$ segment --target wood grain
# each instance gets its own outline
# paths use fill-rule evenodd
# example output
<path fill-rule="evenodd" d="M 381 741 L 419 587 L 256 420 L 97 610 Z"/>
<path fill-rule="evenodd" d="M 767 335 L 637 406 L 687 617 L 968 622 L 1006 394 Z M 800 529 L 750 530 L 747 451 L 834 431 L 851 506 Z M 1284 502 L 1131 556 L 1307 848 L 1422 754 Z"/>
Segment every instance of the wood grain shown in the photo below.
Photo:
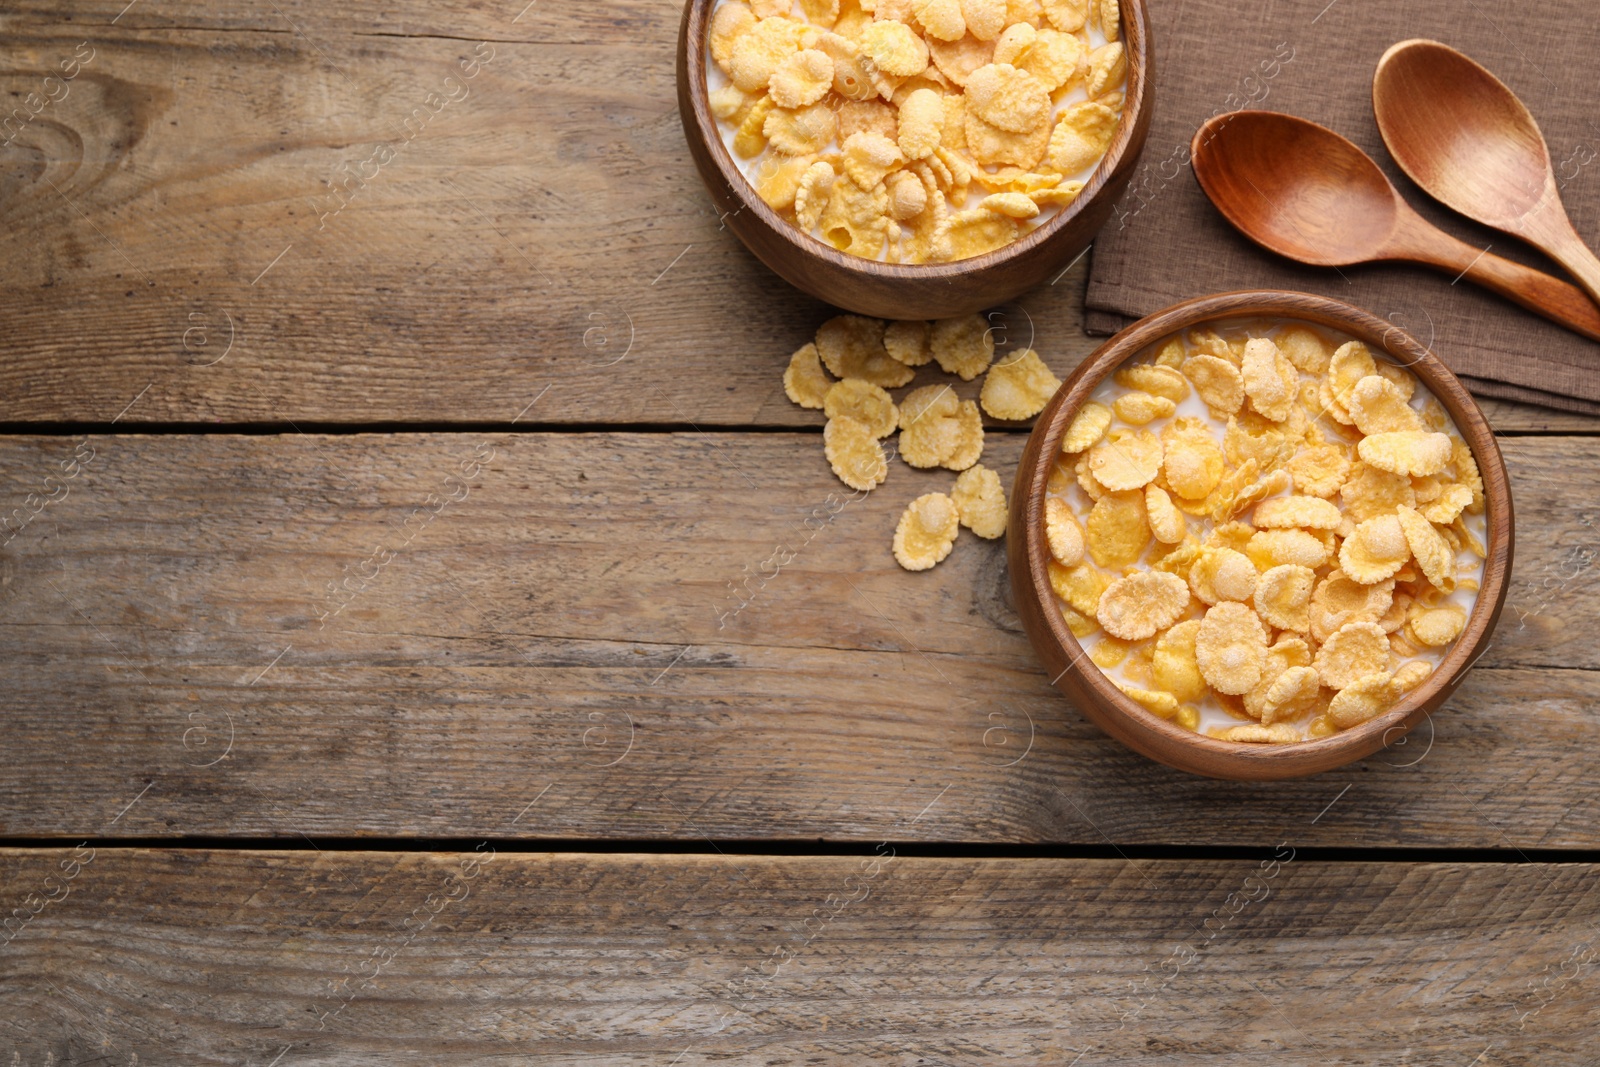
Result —
<path fill-rule="evenodd" d="M 1600 886 L 1594 866 L 1328 863 L 1305 859 L 1275 840 L 1247 859 L 1210 862 L 916 859 L 865 846 L 860 858 L 496 854 L 431 854 L 101 850 L 0 955 L 0 1041 L 25 1063 L 319 1064 L 428 1063 L 784 1064 L 1029 1062 L 1306 1064 L 1391 1062 L 1574 1065 L 1592 1063 Z M 25 899 L 68 854 L 61 850 L 0 852 L 0 900 Z"/>
<path fill-rule="evenodd" d="M 820 425 L 820 416 L 787 403 L 778 380 L 787 358 L 830 312 L 769 273 L 727 229 L 690 162 L 676 110 L 673 73 L 678 5 L 628 0 L 603 6 L 380 5 L 136 3 L 77 3 L 69 26 L 56 3 L 10 4 L 0 54 L 0 90 L 21 101 L 85 41 L 95 58 L 0 154 L 0 421 L 269 423 L 508 422 L 539 388 L 554 387 L 525 420 L 531 424 L 662 423 L 739 427 Z M 1087 260 L 1023 297 L 1010 317 L 1062 376 L 1099 345 L 1080 331 Z M 1498 429 L 1591 430 L 1594 421 L 1510 404 L 1488 406 Z M 450 78 L 468 92 L 417 127 L 415 111 Z M 459 65 L 486 39 L 495 55 L 463 84 Z M 404 145 L 371 179 L 373 151 L 383 143 Z"/>
<path fill-rule="evenodd" d="M 8 725 L 0 832 L 12 835 L 483 835 L 531 837 L 848 839 L 895 833 L 923 840 L 1252 844 L 1296 826 L 1322 845 L 1596 847 L 1600 807 L 1593 791 L 1600 655 L 1589 635 L 1597 589 L 1594 501 L 1600 498 L 1600 441 L 1537 436 L 1504 442 L 1525 538 L 1497 638 L 1457 696 L 1409 741 L 1339 773 L 1277 786 L 1215 783 L 1161 768 L 1104 737 L 1049 687 L 1009 598 L 1003 546 L 963 535 L 950 559 L 923 575 L 900 571 L 887 549 L 900 511 L 914 495 L 948 487 L 954 475 L 895 466 L 886 485 L 854 503 L 827 469 L 816 434 L 434 434 L 97 436 L 76 479 L 59 473 L 78 445 L 68 438 L 0 438 L 0 500 L 66 487 L 0 551 L 0 711 Z M 984 456 L 1009 485 L 1022 436 L 994 434 Z"/>

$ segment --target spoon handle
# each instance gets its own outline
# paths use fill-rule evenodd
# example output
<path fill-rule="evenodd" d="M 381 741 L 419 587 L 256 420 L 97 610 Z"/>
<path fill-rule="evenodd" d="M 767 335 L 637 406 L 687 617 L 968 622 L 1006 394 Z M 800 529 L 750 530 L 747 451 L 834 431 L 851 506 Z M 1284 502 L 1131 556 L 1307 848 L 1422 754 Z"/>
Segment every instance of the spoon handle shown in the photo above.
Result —
<path fill-rule="evenodd" d="M 1424 254 L 1399 257 L 1413 258 L 1480 285 L 1527 309 L 1592 340 L 1600 341 L 1600 308 L 1584 291 L 1553 276 L 1463 243 L 1436 231 Z"/>
<path fill-rule="evenodd" d="M 1600 260 L 1569 224 L 1565 226 L 1566 233 L 1544 245 L 1544 250 L 1573 276 L 1594 302 L 1600 302 Z M 1562 222 L 1567 221 L 1563 215 Z"/>

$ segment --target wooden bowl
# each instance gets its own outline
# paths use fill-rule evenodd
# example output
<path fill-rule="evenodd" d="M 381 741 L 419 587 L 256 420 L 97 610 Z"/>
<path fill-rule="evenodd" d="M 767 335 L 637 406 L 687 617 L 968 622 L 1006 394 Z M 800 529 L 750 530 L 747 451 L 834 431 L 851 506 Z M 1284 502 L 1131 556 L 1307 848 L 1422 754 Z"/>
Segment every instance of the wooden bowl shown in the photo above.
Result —
<path fill-rule="evenodd" d="M 677 77 L 679 110 L 690 152 L 723 221 L 761 261 L 795 287 L 833 305 L 870 316 L 893 319 L 929 319 L 955 316 L 998 305 L 1058 274 L 1092 242 L 1133 175 L 1150 124 L 1151 48 L 1145 0 L 1121 0 L 1122 40 L 1126 50 L 1128 67 L 1124 112 L 1109 149 L 1076 201 L 1034 231 L 1005 247 L 983 255 L 948 263 L 921 265 L 889 264 L 843 253 L 785 221 L 759 197 L 730 154 L 709 111 L 706 76 L 707 32 L 716 0 L 687 0 L 680 28 Z"/>
<path fill-rule="evenodd" d="M 1144 318 L 1111 338 L 1075 371 L 1040 415 L 1017 468 L 1007 535 L 1008 560 L 1015 600 L 1027 633 L 1053 681 L 1096 725 L 1138 752 L 1179 769 L 1213 777 L 1243 780 L 1281 779 L 1323 772 L 1362 758 L 1394 742 L 1450 697 L 1472 664 L 1487 647 L 1504 602 L 1513 554 L 1513 507 L 1505 467 L 1492 430 L 1469 393 L 1439 359 L 1404 332 L 1369 313 L 1332 299 L 1284 291 L 1247 291 L 1197 297 Z M 1429 678 L 1387 713 L 1328 738 L 1284 745 L 1260 745 L 1221 741 L 1188 730 L 1153 715 L 1126 696 L 1089 660 L 1066 624 L 1047 576 L 1049 555 L 1042 520 L 1047 481 L 1067 429 L 1079 408 L 1110 373 L 1155 341 L 1211 320 L 1257 317 L 1302 321 L 1338 330 L 1406 365 L 1441 402 L 1474 452 L 1484 483 L 1488 553 L 1478 598 L 1461 636 Z"/>

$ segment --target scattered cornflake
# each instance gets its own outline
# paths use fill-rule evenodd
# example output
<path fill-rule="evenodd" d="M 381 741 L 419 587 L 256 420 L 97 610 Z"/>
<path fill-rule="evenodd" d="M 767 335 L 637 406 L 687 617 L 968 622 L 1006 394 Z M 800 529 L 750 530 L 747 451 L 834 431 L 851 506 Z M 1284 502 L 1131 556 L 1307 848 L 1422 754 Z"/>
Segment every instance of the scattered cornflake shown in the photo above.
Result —
<path fill-rule="evenodd" d="M 898 563 L 906 570 L 917 571 L 930 569 L 949 555 L 958 533 L 959 514 L 956 503 L 947 495 L 940 493 L 929 493 L 915 499 L 907 507 L 899 520 L 893 541 L 893 553 Z"/>
<path fill-rule="evenodd" d="M 1001 537 L 1006 531 L 1008 512 L 1002 484 L 997 472 L 978 464 L 967 469 L 958 476 L 951 494 L 959 513 L 960 523 L 982 538 L 993 539 Z"/>
<path fill-rule="evenodd" d="M 864 424 L 876 438 L 884 438 L 894 432 L 898 426 L 899 414 L 889 394 L 880 387 L 860 379 L 845 379 L 834 384 L 825 395 L 824 412 L 829 421 L 848 417 Z"/>
<path fill-rule="evenodd" d="M 834 384 L 823 369 L 815 343 L 807 343 L 793 354 L 783 376 L 783 382 L 786 394 L 792 402 L 804 408 L 823 410 L 827 393 Z"/>
<path fill-rule="evenodd" d="M 940 466 L 956 471 L 964 471 L 978 461 L 982 454 L 984 437 L 981 414 L 976 401 L 964 400 L 959 403 L 955 423 L 954 447 L 940 460 Z"/>
<path fill-rule="evenodd" d="M 884 321 L 855 315 L 840 315 L 828 320 L 819 327 L 815 341 L 820 358 L 829 371 L 839 378 L 859 378 L 886 389 L 896 388 L 909 382 L 914 375 L 914 370 L 891 357 L 884 346 L 885 325 Z"/>
<path fill-rule="evenodd" d="M 940 320 L 933 323 L 930 339 L 930 349 L 934 358 L 945 372 L 957 375 L 964 381 L 971 381 L 988 368 L 994 355 L 994 339 L 988 322 L 982 315 L 974 314 L 962 317 Z"/>
<path fill-rule="evenodd" d="M 886 328 L 883 340 L 886 349 L 892 358 L 910 367 L 917 367 L 930 363 L 933 357 L 929 345 L 929 322 L 912 320 L 889 322 Z"/>
<path fill-rule="evenodd" d="M 835 474 L 848 486 L 859 491 L 867 491 L 882 483 L 887 476 L 887 462 L 881 443 L 868 425 L 851 418 L 829 420 L 824 431 L 825 454 Z"/>
<path fill-rule="evenodd" d="M 981 407 L 996 419 L 1013 420 L 1030 419 L 1040 412 L 1062 384 L 1033 349 L 1028 347 L 991 366 L 984 380 L 980 395 Z"/>

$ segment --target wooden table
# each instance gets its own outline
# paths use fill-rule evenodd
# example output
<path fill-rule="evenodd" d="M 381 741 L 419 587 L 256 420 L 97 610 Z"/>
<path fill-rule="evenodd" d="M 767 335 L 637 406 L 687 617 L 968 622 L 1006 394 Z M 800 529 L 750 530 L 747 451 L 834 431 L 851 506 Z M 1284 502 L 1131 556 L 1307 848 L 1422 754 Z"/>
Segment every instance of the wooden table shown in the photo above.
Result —
<path fill-rule="evenodd" d="M 1112 744 L 1050 688 L 1017 625 L 1000 545 L 965 539 L 934 572 L 901 572 L 888 549 L 903 504 L 949 478 L 899 465 L 872 495 L 851 502 L 822 459 L 820 417 L 785 400 L 779 373 L 827 312 L 764 271 L 722 227 L 687 159 L 672 92 L 676 4 L 194 2 L 11 0 L 0 15 L 0 74 L 13 120 L 0 156 L 0 507 L 0 708 L 5 726 L 0 793 L 0 1064 L 435 1064 L 1164 1063 L 1594 1064 L 1600 1057 L 1600 857 L 1598 423 L 1535 409 L 1488 403 L 1512 472 L 1520 529 L 1516 578 L 1496 641 L 1450 706 L 1406 741 L 1340 773 L 1289 783 L 1229 784 L 1174 773 Z M 1061 375 L 1096 346 L 1080 332 L 1083 263 L 1007 312 Z M 984 458 L 1009 481 L 1024 431 L 993 427 Z"/>

